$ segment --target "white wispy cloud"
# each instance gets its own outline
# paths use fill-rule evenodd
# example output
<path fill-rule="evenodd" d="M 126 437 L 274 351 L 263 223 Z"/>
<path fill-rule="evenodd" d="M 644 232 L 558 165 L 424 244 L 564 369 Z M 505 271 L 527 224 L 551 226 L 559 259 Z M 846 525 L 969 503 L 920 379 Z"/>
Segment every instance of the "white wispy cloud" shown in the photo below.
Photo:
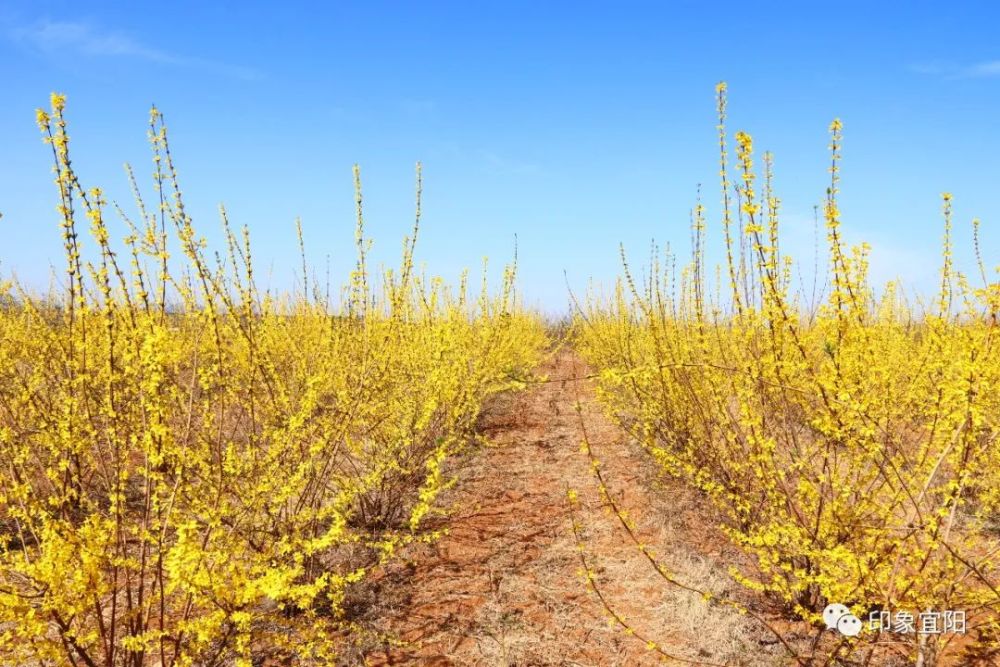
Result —
<path fill-rule="evenodd" d="M 973 78 L 1000 77 L 1000 60 L 993 60 L 976 64 L 965 69 L 964 76 Z"/>
<path fill-rule="evenodd" d="M 253 69 L 207 59 L 181 55 L 151 47 L 122 32 L 102 28 L 86 22 L 44 20 L 31 25 L 15 27 L 8 32 L 14 41 L 50 55 L 70 53 L 98 57 L 119 57 L 139 59 L 162 64 L 196 68 L 246 80 L 258 78 L 260 73 Z"/>
<path fill-rule="evenodd" d="M 1000 77 L 1000 59 L 964 65 L 960 64 L 937 61 L 918 63 L 909 66 L 910 71 L 920 74 L 938 76 L 949 79 L 987 78 Z"/>

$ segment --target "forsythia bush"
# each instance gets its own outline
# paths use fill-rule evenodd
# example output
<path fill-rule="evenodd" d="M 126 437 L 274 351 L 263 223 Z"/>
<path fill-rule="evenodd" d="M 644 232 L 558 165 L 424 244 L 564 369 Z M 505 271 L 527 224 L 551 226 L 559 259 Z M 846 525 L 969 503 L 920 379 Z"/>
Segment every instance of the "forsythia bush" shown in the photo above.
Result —
<path fill-rule="evenodd" d="M 0 286 L 0 665 L 247 665 L 262 655 L 309 664 L 327 664 L 353 628 L 343 608 L 348 591 L 403 544 L 433 535 L 421 526 L 449 481 L 442 464 L 468 442 L 485 399 L 518 386 L 537 359 L 543 340 L 540 324 L 515 307 L 513 266 L 507 270 L 499 294 L 468 297 L 465 281 L 454 291 L 412 269 L 414 236 L 406 241 L 400 268 L 373 279 L 368 268 L 357 170 L 358 264 L 337 308 L 318 292 L 279 296 L 257 290 L 248 234 L 235 235 L 222 213 L 228 248 L 210 255 L 184 208 L 161 114 L 150 117 L 157 204 L 148 207 L 134 184 L 139 214 L 134 220 L 119 209 L 130 230 L 119 252 L 111 241 L 103 192 L 83 189 L 71 165 L 62 96 L 53 95 L 51 112 L 38 111 L 38 122 L 53 151 L 67 261 L 65 295 L 33 296 L 11 281 Z M 89 262 L 76 223 L 82 212 L 95 244 Z"/>
<path fill-rule="evenodd" d="M 718 88 L 726 264 L 718 271 L 723 287 L 714 291 L 705 276 L 704 211 L 699 203 L 693 214 L 694 258 L 677 279 L 654 263 L 648 281 L 638 285 L 627 268 L 611 300 L 590 299 L 580 316 L 580 349 L 599 373 L 600 394 L 609 411 L 666 471 L 704 493 L 722 519 L 726 534 L 749 558 L 731 573 L 741 584 L 770 596 L 789 616 L 822 625 L 820 613 L 827 603 L 845 603 L 866 625 L 860 637 L 812 646 L 842 660 L 861 650 L 870 662 L 878 641 L 889 643 L 888 628 L 868 630 L 869 613 L 883 611 L 966 610 L 968 635 L 919 633 L 890 635 L 896 650 L 927 666 L 950 652 L 999 649 L 1000 557 L 1000 282 L 990 282 L 980 260 L 980 288 L 954 269 L 951 257 L 951 195 L 943 195 L 945 234 L 940 290 L 934 303 L 918 311 L 891 284 L 877 297 L 867 281 L 867 247 L 843 248 L 837 199 L 840 123 L 832 124 L 832 178 L 824 209 L 829 248 L 828 297 L 816 312 L 807 312 L 802 296 L 791 292 L 792 263 L 779 248 L 779 201 L 771 189 L 771 156 L 765 155 L 764 185 L 758 185 L 750 135 L 737 133 L 736 178 L 727 162 L 724 84 Z"/>

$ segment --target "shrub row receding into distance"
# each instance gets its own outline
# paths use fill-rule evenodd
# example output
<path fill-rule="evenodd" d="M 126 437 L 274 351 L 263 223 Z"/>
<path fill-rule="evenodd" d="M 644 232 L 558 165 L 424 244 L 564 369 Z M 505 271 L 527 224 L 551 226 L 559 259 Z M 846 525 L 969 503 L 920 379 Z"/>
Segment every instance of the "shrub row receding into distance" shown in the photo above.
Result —
<path fill-rule="evenodd" d="M 37 297 L 8 280 L 0 293 L 0 663 L 23 665 L 248 665 L 262 657 L 297 659 L 298 664 L 329 664 L 345 639 L 361 631 L 344 612 L 345 596 L 379 563 L 391 559 L 403 544 L 435 535 L 423 526 L 448 478 L 441 466 L 468 442 L 484 401 L 498 392 L 521 387 L 545 342 L 539 321 L 516 307 L 513 266 L 507 268 L 498 292 L 469 295 L 465 278 L 453 289 L 413 268 L 416 225 L 396 270 L 369 271 L 357 168 L 357 265 L 337 304 L 308 282 L 303 252 L 303 290 L 281 295 L 258 291 L 248 233 L 234 234 L 222 210 L 226 247 L 211 254 L 184 207 L 161 113 L 153 109 L 150 124 L 155 186 L 153 200 L 143 199 L 129 169 L 138 211 L 132 217 L 115 205 L 129 232 L 119 244 L 111 238 L 104 192 L 82 187 L 70 162 L 63 96 L 53 95 L 51 112 L 38 111 L 38 123 L 53 153 L 67 266 L 64 292 Z M 86 216 L 94 245 L 85 253 L 77 221 Z"/>
<path fill-rule="evenodd" d="M 693 258 L 677 277 L 654 261 L 647 281 L 636 281 L 628 266 L 610 299 L 592 298 L 580 308 L 579 349 L 599 373 L 600 394 L 609 412 L 666 471 L 708 497 L 725 536 L 748 557 L 730 572 L 738 583 L 771 599 L 781 615 L 825 627 L 819 614 L 828 603 L 845 603 L 867 626 L 857 639 L 829 632 L 815 644 L 787 646 L 803 664 L 811 657 L 879 664 L 893 653 L 928 667 L 945 656 L 1000 655 L 1000 441 L 1000 346 L 997 339 L 1000 310 L 1000 282 L 990 280 L 980 258 L 978 221 L 973 224 L 978 271 L 974 277 L 956 271 L 952 259 L 952 197 L 943 194 L 945 231 L 939 292 L 931 305 L 916 309 L 892 283 L 877 295 L 868 280 L 868 246 L 845 249 L 837 200 L 841 124 L 831 124 L 832 176 L 823 208 L 829 253 L 827 298 L 815 310 L 792 288 L 793 263 L 779 248 L 779 200 L 772 189 L 771 156 L 765 153 L 763 179 L 756 174 L 751 136 L 738 132 L 735 176 L 729 162 L 725 129 L 725 85 L 718 90 L 724 260 L 713 285 L 706 275 L 704 208 L 693 210 Z M 871 612 L 893 612 L 966 612 L 966 632 L 902 632 L 867 627 Z"/>

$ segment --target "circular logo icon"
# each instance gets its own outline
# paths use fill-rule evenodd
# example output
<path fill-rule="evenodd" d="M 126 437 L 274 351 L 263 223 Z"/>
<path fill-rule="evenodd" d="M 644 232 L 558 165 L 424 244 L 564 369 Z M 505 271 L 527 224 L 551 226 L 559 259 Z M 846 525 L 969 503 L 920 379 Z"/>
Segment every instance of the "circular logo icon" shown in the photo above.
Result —
<path fill-rule="evenodd" d="M 850 611 L 844 604 L 834 603 L 826 606 L 823 613 L 823 618 L 825 622 L 827 629 L 837 629 L 837 624 L 841 617 L 848 615 Z"/>
<path fill-rule="evenodd" d="M 860 634 L 862 627 L 861 619 L 852 614 L 848 613 L 847 615 L 841 616 L 837 623 L 837 629 L 844 635 L 850 637 L 854 637 Z"/>

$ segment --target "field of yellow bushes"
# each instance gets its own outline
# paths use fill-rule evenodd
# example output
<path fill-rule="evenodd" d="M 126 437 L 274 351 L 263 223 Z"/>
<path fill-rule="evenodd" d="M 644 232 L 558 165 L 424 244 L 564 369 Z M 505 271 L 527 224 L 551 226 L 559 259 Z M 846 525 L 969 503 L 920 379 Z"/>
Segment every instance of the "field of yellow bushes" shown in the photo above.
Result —
<path fill-rule="evenodd" d="M 600 394 L 609 414 L 663 469 L 702 493 L 730 542 L 749 558 L 730 575 L 743 586 L 777 603 L 786 619 L 803 619 L 822 629 L 826 604 L 843 603 L 867 626 L 857 639 L 831 633 L 802 650 L 786 645 L 792 664 L 884 664 L 894 654 L 925 666 L 961 653 L 963 664 L 995 664 L 1000 646 L 1000 381 L 1000 282 L 991 282 L 979 256 L 978 223 L 973 223 L 980 275 L 966 276 L 953 269 L 951 195 L 942 194 L 944 241 L 939 293 L 927 308 L 917 311 L 892 284 L 878 295 L 867 279 L 867 247 L 844 248 L 837 199 L 841 124 L 831 124 L 831 179 L 824 208 L 829 254 L 829 298 L 812 313 L 791 289 L 792 265 L 779 246 L 779 200 L 772 189 L 769 154 L 760 179 L 750 135 L 736 132 L 736 170 L 728 164 L 724 86 L 718 87 L 718 105 L 726 265 L 721 268 L 721 288 L 706 278 L 703 208 L 694 209 L 693 256 L 674 283 L 671 256 L 650 268 L 647 281 L 638 282 L 627 264 L 611 300 L 592 299 L 580 308 L 578 348 L 599 373 Z M 967 633 L 891 633 L 889 626 L 868 628 L 870 615 L 893 611 L 966 612 Z M 682 585 L 664 571 L 664 586 Z"/>
<path fill-rule="evenodd" d="M 952 196 L 942 195 L 943 242 L 939 292 L 925 305 L 914 305 L 897 285 L 873 286 L 868 279 L 868 246 L 845 247 L 838 201 L 841 124 L 830 125 L 831 177 L 824 204 L 829 292 L 814 309 L 793 288 L 794 263 L 780 248 L 780 201 L 772 184 L 771 155 L 756 156 L 750 134 L 726 134 L 726 86 L 717 90 L 724 264 L 707 266 L 705 207 L 694 207 L 691 260 L 679 268 L 670 252 L 637 273 L 622 252 L 623 273 L 607 299 L 596 292 L 577 300 L 572 325 L 546 329 L 540 316 L 523 308 L 515 286 L 515 260 L 496 289 L 447 284 L 414 267 L 422 185 L 417 167 L 416 221 L 394 269 L 369 267 L 360 176 L 355 167 L 357 266 L 338 293 L 308 282 L 303 237 L 302 285 L 282 295 L 258 290 L 249 231 L 232 229 L 223 208 L 224 248 L 209 249 L 185 208 L 163 117 L 154 107 L 149 122 L 155 189 L 145 194 L 128 169 L 135 204 L 109 204 L 100 188 L 85 188 L 73 167 L 62 95 L 36 117 L 52 155 L 65 264 L 59 287 L 41 295 L 11 279 L 0 283 L 0 665 L 146 666 L 335 664 L 351 642 L 396 642 L 355 621 L 349 609 L 352 591 L 415 545 L 441 539 L 442 494 L 457 482 L 447 465 L 479 438 L 477 422 L 494 397 L 548 381 L 533 372 L 554 343 L 568 343 L 593 371 L 604 411 L 663 477 L 678 480 L 702 500 L 704 518 L 739 555 L 725 570 L 744 595 L 718 595 L 679 575 L 640 537 L 635 514 L 621 504 L 580 420 L 583 452 L 604 505 L 663 586 L 701 593 L 710 604 L 741 612 L 771 635 L 784 655 L 776 665 L 990 665 L 1000 659 L 1000 288 L 980 256 L 978 223 L 972 223 L 978 274 L 958 272 L 952 260 Z M 640 632 L 610 602 L 588 560 L 582 504 L 571 487 L 569 531 L 580 545 L 584 578 L 611 622 L 658 660 L 696 663 L 661 638 Z M 963 631 L 900 633 L 881 619 L 893 611 L 963 613 Z M 842 604 L 866 626 L 856 637 L 827 629 L 822 612 L 831 603 Z"/>
<path fill-rule="evenodd" d="M 296 295 L 262 294 L 256 286 L 248 232 L 232 232 L 222 213 L 229 245 L 215 254 L 199 239 L 183 203 L 162 117 L 155 109 L 149 122 L 157 189 L 144 200 L 136 186 L 136 214 L 119 213 L 130 230 L 118 253 L 106 219 L 109 207 L 100 189 L 85 189 L 72 167 L 62 96 L 53 95 L 51 112 L 38 111 L 38 123 L 53 152 L 66 259 L 65 291 L 37 296 L 8 281 L 0 288 L 0 665 L 249 665 L 263 647 L 271 657 L 327 664 L 353 629 L 340 611 L 348 589 L 410 542 L 435 537 L 422 527 L 447 481 L 441 466 L 469 442 L 483 403 L 496 393 L 518 388 L 537 360 L 544 338 L 538 320 L 516 309 L 512 265 L 497 294 L 444 284 L 413 269 L 416 226 L 397 269 L 377 276 L 367 267 L 361 193 L 357 172 L 357 266 L 337 306 L 306 284 Z M 89 237 L 78 229 L 78 217 L 89 222 Z"/>

